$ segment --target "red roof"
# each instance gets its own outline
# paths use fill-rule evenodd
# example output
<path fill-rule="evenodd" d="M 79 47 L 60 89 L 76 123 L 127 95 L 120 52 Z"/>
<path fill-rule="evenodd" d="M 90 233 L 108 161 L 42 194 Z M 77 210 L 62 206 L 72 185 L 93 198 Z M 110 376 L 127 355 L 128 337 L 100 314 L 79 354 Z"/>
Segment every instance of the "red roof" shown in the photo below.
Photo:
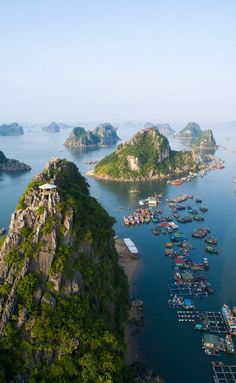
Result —
<path fill-rule="evenodd" d="M 184 259 L 179 257 L 175 259 L 175 263 L 181 263 L 181 264 L 185 263 Z"/>

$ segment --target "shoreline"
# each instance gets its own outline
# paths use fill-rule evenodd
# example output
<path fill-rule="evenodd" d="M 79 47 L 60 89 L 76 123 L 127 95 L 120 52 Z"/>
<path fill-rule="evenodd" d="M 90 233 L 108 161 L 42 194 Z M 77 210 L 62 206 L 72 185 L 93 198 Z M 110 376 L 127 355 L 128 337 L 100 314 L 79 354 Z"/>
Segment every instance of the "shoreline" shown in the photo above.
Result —
<path fill-rule="evenodd" d="M 115 239 L 115 245 L 116 249 L 119 256 L 119 264 L 123 269 L 128 278 L 129 290 L 129 296 L 131 300 L 132 289 L 135 276 L 140 266 L 140 259 L 135 259 L 130 256 L 128 251 L 122 239 Z M 127 348 L 127 351 L 125 357 L 126 366 L 130 366 L 134 361 L 140 360 L 138 353 L 138 344 L 136 338 L 132 335 L 135 327 L 136 329 L 137 327 L 129 323 L 130 315 L 130 311 L 127 320 L 124 325 L 124 337 Z"/>
<path fill-rule="evenodd" d="M 95 179 L 100 180 L 111 182 L 131 183 L 145 182 L 152 181 L 161 181 L 170 180 L 174 177 L 178 177 L 182 175 L 186 175 L 191 171 L 196 171 L 196 169 L 192 169 L 187 172 L 176 172 L 170 175 L 171 174 L 164 176 L 166 175 L 160 176 L 154 176 L 150 178 L 136 179 L 125 179 L 115 178 L 111 178 L 107 176 L 101 176 L 94 174 L 94 171 L 92 170 L 86 172 L 86 176 L 91 177 Z"/>

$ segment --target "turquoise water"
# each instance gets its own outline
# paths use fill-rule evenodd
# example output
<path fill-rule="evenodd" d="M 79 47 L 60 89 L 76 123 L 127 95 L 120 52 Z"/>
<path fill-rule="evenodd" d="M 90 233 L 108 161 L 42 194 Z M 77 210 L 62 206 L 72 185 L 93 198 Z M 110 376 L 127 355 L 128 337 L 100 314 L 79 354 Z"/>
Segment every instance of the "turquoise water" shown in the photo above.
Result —
<path fill-rule="evenodd" d="M 141 266 L 136 278 L 133 295 L 143 299 L 145 304 L 145 325 L 139 338 L 140 351 L 148 367 L 153 368 L 166 379 L 166 383 L 206 383 L 213 382 L 210 364 L 211 358 L 207 357 L 201 350 L 201 339 L 200 334 L 195 333 L 192 325 L 179 323 L 175 311 L 169 309 L 167 302 L 169 296 L 167 284 L 172 282 L 171 268 L 172 264 L 171 260 L 163 255 L 164 244 L 167 240 L 168 236 L 154 237 L 151 232 L 152 224 L 132 228 L 128 228 L 123 225 L 123 215 L 133 211 L 137 206 L 138 199 L 151 195 L 155 192 L 165 192 L 164 198 L 171 198 L 183 193 L 190 193 L 197 197 L 201 197 L 209 209 L 204 223 L 212 229 L 212 235 L 218 238 L 219 242 L 220 257 L 208 255 L 209 265 L 208 277 L 214 288 L 214 294 L 208 298 L 195 301 L 198 309 L 211 310 L 219 310 L 224 303 L 231 305 L 236 304 L 236 224 L 235 205 L 236 201 L 235 186 L 232 181 L 232 177 L 236 175 L 236 154 L 231 153 L 236 147 L 236 138 L 232 131 L 216 132 L 217 141 L 228 150 L 218 150 L 218 155 L 225 160 L 226 168 L 223 170 L 213 171 L 203 178 L 195 179 L 178 187 L 171 186 L 164 183 L 150 182 L 139 184 L 105 182 L 89 178 L 91 192 L 116 219 L 115 230 L 120 237 L 129 236 L 135 243 L 141 252 Z M 8 227 L 11 215 L 19 197 L 34 174 L 42 170 L 47 161 L 54 156 L 66 158 L 75 162 L 84 176 L 91 167 L 84 162 L 91 160 L 99 160 L 115 148 L 74 152 L 67 149 L 62 145 L 69 133 L 69 129 L 55 135 L 42 132 L 36 128 L 20 137 L 0 137 L 0 148 L 7 156 L 24 161 L 32 166 L 31 172 L 19 175 L 0 175 L 0 227 Z M 200 257 L 204 255 L 204 245 L 202 240 L 191 240 L 195 247 L 191 255 Z M 203 224 L 195 222 L 185 225 L 179 225 L 190 240 L 193 229 Z M 220 359 L 231 364 L 236 364 L 236 356 L 231 357 L 225 356 Z M 129 190 L 135 187 L 141 191 L 140 195 L 129 194 Z M 167 206 L 164 202 L 162 206 L 165 213 L 170 214 Z M 181 144 L 177 141 L 172 141 L 174 146 L 180 148 Z M 128 138 L 128 133 L 123 132 L 123 136 Z M 227 135 L 233 138 L 226 141 Z M 194 201 L 188 203 L 194 206 Z"/>

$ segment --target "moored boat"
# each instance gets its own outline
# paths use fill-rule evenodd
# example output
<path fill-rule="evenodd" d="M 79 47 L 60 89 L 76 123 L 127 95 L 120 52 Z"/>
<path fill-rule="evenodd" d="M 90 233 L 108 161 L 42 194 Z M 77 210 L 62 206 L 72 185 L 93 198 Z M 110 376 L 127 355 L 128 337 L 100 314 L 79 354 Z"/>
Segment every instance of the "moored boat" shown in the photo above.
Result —
<path fill-rule="evenodd" d="M 233 314 L 231 310 L 228 305 L 224 304 L 222 308 L 222 314 L 227 327 L 230 334 L 231 335 L 236 336 L 236 318 Z"/>
<path fill-rule="evenodd" d="M 130 238 L 124 238 L 124 242 L 129 252 L 131 257 L 136 258 L 140 257 L 139 256 L 139 253 L 137 248 L 133 242 Z"/>
<path fill-rule="evenodd" d="M 212 246 L 208 246 L 205 248 L 205 252 L 211 254 L 218 255 L 219 254 L 218 250 L 212 247 Z"/>

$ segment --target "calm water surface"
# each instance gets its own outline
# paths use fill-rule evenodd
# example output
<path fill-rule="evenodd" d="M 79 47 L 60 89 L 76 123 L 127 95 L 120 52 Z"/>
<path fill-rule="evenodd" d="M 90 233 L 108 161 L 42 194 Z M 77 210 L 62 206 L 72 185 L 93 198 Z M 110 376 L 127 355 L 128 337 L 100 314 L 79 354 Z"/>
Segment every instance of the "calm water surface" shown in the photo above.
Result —
<path fill-rule="evenodd" d="M 236 304 L 236 217 L 235 212 L 236 196 L 232 179 L 236 174 L 236 154 L 231 152 L 236 149 L 236 135 L 233 131 L 223 132 L 218 131 L 216 134 L 217 142 L 227 149 L 219 149 L 217 154 L 225 160 L 226 168 L 223 170 L 213 171 L 203 178 L 195 179 L 178 187 L 171 186 L 164 183 L 150 182 L 139 184 L 103 182 L 92 179 L 87 179 L 91 187 L 91 192 L 116 219 L 115 230 L 120 237 L 129 236 L 135 243 L 139 249 L 142 257 L 141 267 L 136 279 L 136 283 L 134 287 L 134 295 L 144 300 L 145 306 L 145 325 L 139 338 L 141 353 L 148 367 L 153 368 L 166 379 L 166 383 L 206 383 L 213 382 L 210 364 L 212 358 L 205 355 L 201 349 L 201 339 L 200 334 L 194 332 L 193 325 L 178 323 L 175 311 L 168 308 L 169 295 L 167 285 L 173 281 L 171 273 L 172 261 L 163 255 L 164 244 L 168 240 L 168 236 L 154 237 L 151 232 L 152 224 L 133 228 L 128 228 L 123 225 L 122 216 L 137 208 L 138 199 L 151 195 L 155 192 L 165 192 L 165 198 L 174 197 L 182 193 L 190 193 L 197 197 L 201 197 L 209 209 L 204 223 L 212 229 L 212 235 L 218 238 L 219 244 L 220 256 L 216 257 L 209 255 L 209 266 L 208 277 L 214 288 L 214 294 L 206 299 L 196 300 L 197 308 L 205 310 L 219 310 L 224 303 L 231 305 Z M 107 148 L 99 150 L 71 151 L 62 146 L 70 130 L 64 130 L 57 134 L 49 134 L 36 128 L 20 137 L 0 137 L 0 149 L 9 157 L 24 161 L 32 166 L 31 172 L 19 175 L 10 175 L 0 174 L 0 227 L 8 227 L 11 215 L 21 194 L 35 173 L 40 172 L 49 159 L 55 156 L 66 158 L 76 163 L 83 175 L 92 167 L 84 163 L 89 160 L 99 160 L 115 148 Z M 204 243 L 200 240 L 192 240 L 194 247 L 191 255 L 200 257 L 204 255 Z M 185 225 L 181 225 L 181 229 L 190 240 L 194 228 L 202 225 L 196 222 Z M 236 364 L 236 357 L 225 356 L 220 359 L 231 364 Z M 140 195 L 129 194 L 129 190 L 135 187 L 141 191 Z M 178 149 L 181 145 L 178 141 L 173 141 L 171 146 Z M 164 213 L 169 214 L 168 208 L 164 202 L 162 206 Z M 194 201 L 188 204 L 195 205 Z M 225 139 L 231 136 L 231 140 Z"/>

